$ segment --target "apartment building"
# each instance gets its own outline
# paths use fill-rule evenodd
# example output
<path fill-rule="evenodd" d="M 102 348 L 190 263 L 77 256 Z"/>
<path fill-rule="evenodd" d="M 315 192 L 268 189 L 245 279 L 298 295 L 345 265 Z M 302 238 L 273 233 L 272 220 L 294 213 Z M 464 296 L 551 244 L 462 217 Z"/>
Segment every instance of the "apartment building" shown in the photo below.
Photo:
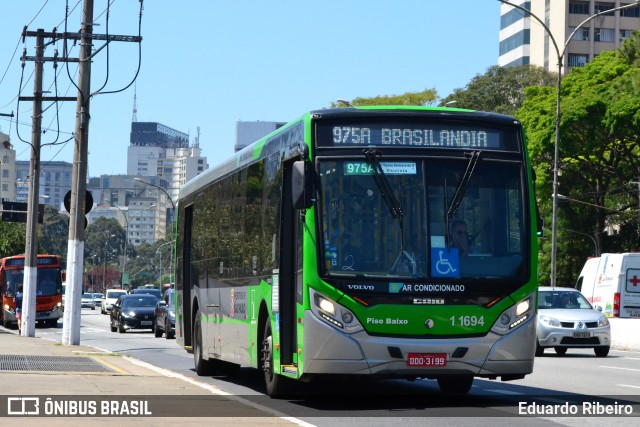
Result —
<path fill-rule="evenodd" d="M 562 73 L 566 74 L 571 68 L 583 66 L 601 52 L 616 49 L 640 27 L 640 6 L 636 5 L 625 9 L 609 12 L 597 17 L 582 25 L 585 20 L 597 13 L 608 11 L 617 7 L 634 3 L 630 0 L 601 1 L 589 0 L 513 0 L 512 3 L 528 10 L 545 24 L 549 31 L 539 22 L 521 10 L 501 3 L 501 22 L 498 65 L 503 66 L 510 66 L 531 64 L 543 67 L 550 71 L 556 71 L 559 62 L 550 32 L 560 51 L 564 51 Z M 573 37 L 568 41 L 573 32 Z"/>

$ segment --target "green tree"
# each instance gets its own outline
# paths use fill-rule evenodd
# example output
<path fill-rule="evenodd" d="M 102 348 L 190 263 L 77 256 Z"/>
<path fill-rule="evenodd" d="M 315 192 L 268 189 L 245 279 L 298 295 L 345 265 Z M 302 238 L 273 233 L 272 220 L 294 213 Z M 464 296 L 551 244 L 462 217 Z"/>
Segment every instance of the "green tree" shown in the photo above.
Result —
<path fill-rule="evenodd" d="M 129 274 L 130 284 L 132 288 L 136 288 L 145 284 L 151 283 L 162 284 L 157 282 L 162 279 L 160 275 L 160 254 L 162 254 L 162 258 L 165 268 L 162 269 L 168 271 L 167 266 L 169 262 L 171 250 L 170 245 L 164 245 L 168 242 L 165 239 L 156 241 L 152 244 L 142 243 L 136 247 L 136 256 L 128 262 L 127 267 Z"/>
<path fill-rule="evenodd" d="M 454 101 L 457 108 L 462 108 L 493 112 L 510 115 L 514 115 L 521 106 L 524 100 L 526 88 L 532 86 L 553 86 L 556 82 L 557 77 L 552 73 L 546 72 L 544 68 L 528 65 L 509 67 L 492 66 L 482 75 L 476 75 L 465 88 L 458 88 L 451 94 L 440 101 L 439 105 L 443 106 Z"/>
<path fill-rule="evenodd" d="M 0 257 L 5 257 L 12 256 L 24 253 L 26 240 L 26 228 L 24 223 L 6 222 L 0 221 Z"/>
<path fill-rule="evenodd" d="M 44 213 L 43 224 L 39 224 L 38 229 L 38 238 L 39 252 L 59 255 L 65 261 L 68 246 L 69 220 L 69 216 L 60 212 L 50 205 L 44 205 Z"/>
<path fill-rule="evenodd" d="M 560 201 L 558 215 L 557 281 L 561 283 L 573 283 L 586 257 L 593 253 L 593 245 L 588 238 L 569 232 L 565 233 L 561 229 L 569 229 L 594 236 L 601 251 L 620 252 L 639 247 L 637 196 L 628 182 L 637 180 L 640 167 L 640 81 L 637 63 L 640 32 L 634 37 L 627 41 L 621 50 L 604 52 L 584 67 L 575 69 L 563 79 L 561 90 L 561 112 L 559 156 L 559 194 L 584 202 Z M 524 125 L 529 143 L 529 149 L 537 175 L 538 200 L 547 225 L 551 225 L 556 90 L 552 88 L 537 87 L 527 89 L 525 102 L 516 115 Z M 548 280 L 549 257 L 551 242 L 545 239 L 541 244 L 540 263 L 544 280 Z M 634 231 L 624 238 L 607 236 L 604 228 L 612 226 Z"/>
<path fill-rule="evenodd" d="M 409 105 L 413 106 L 434 105 L 438 98 L 437 91 L 434 89 L 427 89 L 420 92 L 409 92 L 399 95 L 381 95 L 368 98 L 362 97 L 358 97 L 349 102 L 354 106 L 366 106 L 389 105 Z M 336 102 L 331 104 L 332 108 L 344 107 L 346 105 Z"/>
<path fill-rule="evenodd" d="M 101 264 L 105 262 L 110 263 L 117 263 L 118 258 L 122 256 L 122 252 L 124 245 L 125 231 L 116 219 L 100 217 L 92 224 L 87 227 L 85 235 L 85 259 L 90 258 L 94 259 L 94 263 Z"/>

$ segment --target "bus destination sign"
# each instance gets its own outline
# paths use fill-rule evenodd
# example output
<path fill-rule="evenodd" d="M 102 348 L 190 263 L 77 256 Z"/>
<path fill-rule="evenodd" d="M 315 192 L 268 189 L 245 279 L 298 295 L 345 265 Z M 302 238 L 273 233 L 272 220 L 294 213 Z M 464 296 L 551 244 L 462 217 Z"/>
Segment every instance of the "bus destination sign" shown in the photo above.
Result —
<path fill-rule="evenodd" d="M 58 262 L 56 257 L 37 257 L 37 265 L 54 265 Z M 8 266 L 25 266 L 25 257 L 19 257 L 17 258 L 11 258 L 7 259 L 5 265 Z"/>
<path fill-rule="evenodd" d="M 466 125 L 451 123 L 425 124 L 411 124 L 369 123 L 352 126 L 345 124 L 318 124 L 318 145 L 324 147 L 356 147 L 361 146 L 412 147 L 454 148 L 461 149 L 518 151 L 516 133 L 509 135 L 503 130 L 473 125 Z"/>

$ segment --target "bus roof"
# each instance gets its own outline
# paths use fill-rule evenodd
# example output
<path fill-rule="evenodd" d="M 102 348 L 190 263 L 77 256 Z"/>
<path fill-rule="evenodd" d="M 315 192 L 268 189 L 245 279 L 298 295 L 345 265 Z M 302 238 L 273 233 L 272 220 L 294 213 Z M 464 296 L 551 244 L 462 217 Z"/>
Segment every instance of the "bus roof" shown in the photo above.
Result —
<path fill-rule="evenodd" d="M 269 140 L 306 121 L 313 120 L 329 120 L 347 118 L 393 118 L 401 115 L 424 118 L 439 118 L 445 120 L 451 120 L 476 121 L 488 124 L 505 125 L 512 125 L 520 122 L 514 117 L 495 113 L 457 108 L 422 106 L 364 106 L 360 107 L 336 108 L 310 111 L 295 120 L 290 122 L 249 145 L 215 167 L 207 170 L 193 178 L 180 188 L 179 200 L 187 196 L 197 189 L 233 171 L 241 164 L 246 164 L 259 159 L 259 153 Z M 304 133 L 303 129 L 298 133 Z"/>

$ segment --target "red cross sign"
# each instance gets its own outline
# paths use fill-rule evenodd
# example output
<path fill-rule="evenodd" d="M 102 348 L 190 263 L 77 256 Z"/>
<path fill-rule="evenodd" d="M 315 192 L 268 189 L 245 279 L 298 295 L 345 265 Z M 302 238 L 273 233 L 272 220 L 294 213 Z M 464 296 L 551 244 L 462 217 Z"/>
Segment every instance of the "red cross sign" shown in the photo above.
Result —
<path fill-rule="evenodd" d="M 627 277 L 626 290 L 629 292 L 640 292 L 640 269 L 628 269 L 627 272 Z"/>

